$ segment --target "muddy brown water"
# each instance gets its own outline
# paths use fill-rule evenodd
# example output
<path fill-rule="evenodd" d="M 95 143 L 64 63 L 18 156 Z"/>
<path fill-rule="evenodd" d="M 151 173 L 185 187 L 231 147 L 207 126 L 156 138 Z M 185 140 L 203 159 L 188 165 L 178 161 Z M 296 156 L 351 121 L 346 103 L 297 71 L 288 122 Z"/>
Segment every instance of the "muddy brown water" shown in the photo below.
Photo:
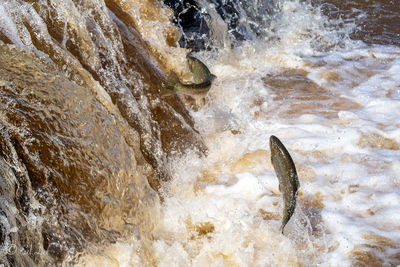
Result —
<path fill-rule="evenodd" d="M 400 45 L 400 2 L 397 0 L 377 0 L 379 1 L 363 0 L 341 1 L 335 0 L 313 0 L 313 2 L 318 5 L 322 5 L 322 9 L 327 16 L 333 19 L 341 18 L 345 21 L 353 21 L 358 27 L 351 35 L 352 38 L 363 41 L 368 44 Z"/>
<path fill-rule="evenodd" d="M 136 18 L 127 12 L 124 1 L 48 1 L 14 0 L 1 3 L 15 28 L 3 24 L 0 28 L 0 197 L 0 263 L 11 266 L 26 266 L 50 264 L 59 264 L 69 257 L 73 257 L 85 248 L 95 249 L 95 244 L 107 244 L 132 235 L 143 243 L 138 252 L 144 258 L 148 257 L 147 245 L 152 239 L 151 233 L 160 200 L 157 191 L 162 181 L 169 179 L 167 161 L 169 156 L 193 148 L 202 153 L 206 151 L 201 138 L 194 128 L 193 121 L 183 103 L 176 97 L 161 100 L 159 93 L 169 67 L 163 55 L 154 50 L 139 32 Z M 398 0 L 358 1 L 313 0 L 329 18 L 355 22 L 358 27 L 350 37 L 369 44 L 400 45 L 400 4 Z M 329 118 L 336 117 L 338 110 L 356 109 L 358 104 L 336 95 L 308 80 L 303 73 L 288 73 L 278 76 L 266 76 L 263 82 L 271 88 L 277 100 L 290 97 L 295 101 L 275 112 L 280 116 L 320 113 Z M 141 10 L 147 17 L 159 17 L 157 1 L 137 1 L 148 5 Z M 364 248 L 357 248 L 354 254 L 361 263 L 382 263 L 371 258 Z M 180 33 L 172 29 L 165 33 L 168 45 L 175 46 Z M 193 226 L 194 233 L 207 235 L 215 229 L 209 225 Z M 340 79 L 333 74 L 330 80 Z M 276 216 L 265 213 L 266 218 Z"/>

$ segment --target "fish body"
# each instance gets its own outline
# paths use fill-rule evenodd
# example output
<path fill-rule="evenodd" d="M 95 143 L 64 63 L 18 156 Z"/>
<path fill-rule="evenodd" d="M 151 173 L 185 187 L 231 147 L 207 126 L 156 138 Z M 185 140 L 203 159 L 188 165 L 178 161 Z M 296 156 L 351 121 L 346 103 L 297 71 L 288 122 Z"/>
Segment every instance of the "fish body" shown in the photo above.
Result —
<path fill-rule="evenodd" d="M 271 160 L 274 169 L 279 181 L 280 190 L 282 190 L 284 205 L 282 224 L 280 229 L 283 234 L 284 228 L 294 213 L 296 205 L 298 190 L 299 186 L 299 182 L 296 170 L 295 165 L 289 153 L 285 147 L 280 140 L 276 137 L 272 135 L 270 138 Z"/>
<path fill-rule="evenodd" d="M 166 89 L 161 93 L 162 96 L 166 96 L 176 94 L 182 94 L 189 95 L 195 97 L 204 97 L 210 89 L 212 82 L 216 76 L 212 74 L 209 70 L 206 65 L 196 58 L 192 56 L 187 56 L 187 59 L 190 71 L 192 72 L 193 76 L 194 83 L 185 84 L 180 81 L 176 73 L 172 71 L 170 73 Z"/>
<path fill-rule="evenodd" d="M 187 58 L 188 63 L 190 71 L 192 72 L 194 81 L 196 84 L 205 83 L 203 82 L 209 81 L 211 85 L 211 82 L 217 77 L 211 73 L 205 64 L 198 59 L 192 56 L 188 55 Z"/>

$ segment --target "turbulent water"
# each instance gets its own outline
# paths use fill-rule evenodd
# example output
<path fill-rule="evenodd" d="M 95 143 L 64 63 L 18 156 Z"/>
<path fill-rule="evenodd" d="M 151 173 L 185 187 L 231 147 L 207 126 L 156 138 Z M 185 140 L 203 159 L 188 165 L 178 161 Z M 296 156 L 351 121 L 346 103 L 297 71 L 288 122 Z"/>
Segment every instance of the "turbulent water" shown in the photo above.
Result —
<path fill-rule="evenodd" d="M 194 1 L 174 1 L 118 0 L 52 1 L 4 0 L 0 4 L 0 265 L 11 266 L 75 265 L 80 266 L 311 266 L 400 266 L 400 47 L 400 4 L 399 0 L 357 1 L 315 0 L 237 1 L 202 0 Z M 297 168 L 300 184 L 298 206 L 283 235 L 280 231 L 283 203 L 270 157 L 269 138 L 272 134 L 279 137 L 291 154 Z M 184 56 L 191 50 L 217 76 L 202 106 L 194 106 L 188 97 L 176 96 L 161 98 L 160 94 L 170 70 L 174 70 L 184 79 L 190 79 Z"/>

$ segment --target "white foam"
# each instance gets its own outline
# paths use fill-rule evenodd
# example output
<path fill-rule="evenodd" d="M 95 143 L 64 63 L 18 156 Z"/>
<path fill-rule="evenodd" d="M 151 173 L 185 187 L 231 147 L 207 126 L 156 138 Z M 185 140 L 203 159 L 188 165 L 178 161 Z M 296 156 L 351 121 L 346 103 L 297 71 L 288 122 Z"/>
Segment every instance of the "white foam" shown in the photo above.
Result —
<path fill-rule="evenodd" d="M 319 10 L 298 1 L 284 1 L 282 15 L 275 25 L 276 35 L 280 38 L 277 42 L 252 41 L 232 49 L 225 48 L 218 53 L 204 52 L 197 54 L 218 77 L 209 92 L 207 105 L 192 114 L 196 126 L 209 149 L 207 156 L 202 158 L 191 152 L 171 162 L 171 168 L 174 178 L 166 187 L 160 222 L 154 231 L 153 256 L 159 266 L 246 266 L 295 265 L 352 266 L 354 258 L 352 252 L 360 246 L 372 243 L 364 236 L 371 234 L 386 238 L 395 244 L 400 244 L 399 190 L 400 184 L 399 119 L 400 71 L 400 48 L 380 46 L 367 47 L 346 37 L 344 43 L 340 40 L 354 26 L 350 23 L 339 29 L 325 28 L 328 22 Z M 305 73 L 304 77 L 327 91 L 327 96 L 343 97 L 336 104 L 340 107 L 340 101 L 352 101 L 352 106 L 340 108 L 328 103 L 325 109 L 333 111 L 330 118 L 319 112 L 287 115 L 290 105 L 300 101 L 290 97 L 275 98 L 277 92 L 262 81 L 267 75 L 289 77 L 292 69 Z M 278 182 L 269 158 L 269 138 L 272 134 L 278 136 L 290 152 L 298 169 L 300 184 L 300 197 L 294 218 L 290 221 L 283 236 L 280 231 L 283 202 L 278 190 Z M 388 259 L 384 249 L 373 252 L 381 259 Z M 331 49 L 326 52 L 318 48 L 318 40 Z M 148 38 L 160 38 L 151 31 Z M 327 73 L 334 73 L 337 78 L 332 80 Z M 182 55 L 177 60 L 177 64 L 184 61 Z M 255 103 L 260 98 L 262 102 L 258 107 Z"/>
<path fill-rule="evenodd" d="M 9 15 L 8 11 L 9 7 L 6 3 L 2 3 L 1 5 L 0 3 L 0 30 L 17 46 L 23 47 L 23 44 L 21 40 L 18 36 L 18 30 L 16 25 L 13 20 Z"/>
<path fill-rule="evenodd" d="M 261 81 L 268 69 L 262 66 L 245 75 L 230 66 L 224 69 L 220 61 L 213 70 L 216 75 L 226 77 L 213 86 L 208 105 L 193 114 L 196 124 L 210 149 L 208 157 L 200 161 L 194 155 L 180 159 L 187 166 L 176 172 L 175 182 L 187 183 L 185 187 L 174 186 L 172 195 L 166 201 L 163 226 L 157 230 L 161 232 L 168 230 L 170 243 L 164 242 L 155 247 L 162 262 L 169 257 L 167 252 L 174 248 L 182 253 L 181 264 L 196 266 L 200 264 L 222 266 L 229 264 L 248 266 L 259 264 L 293 264 L 298 261 L 306 265 L 318 262 L 328 265 L 352 266 L 353 260 L 352 252 L 368 242 L 364 237 L 370 233 L 390 239 L 394 243 L 400 243 L 399 195 L 397 191 L 399 187 L 399 151 L 376 146 L 373 141 L 366 146 L 362 144 L 363 135 L 379 135 L 399 142 L 399 131 L 394 125 L 399 108 L 396 98 L 375 96 L 389 83 L 382 83 L 383 76 L 395 81 L 398 87 L 396 70 L 399 63 L 394 59 L 389 67 L 370 55 L 372 49 L 354 48 L 345 52 L 334 52 L 327 54 L 324 69 L 335 69 L 345 80 L 349 62 L 343 58 L 361 54 L 371 56 L 360 60 L 369 62 L 368 68 L 377 74 L 353 89 L 347 86 L 351 81 L 343 80 L 335 84 L 321 82 L 319 74 L 321 67 L 306 67 L 310 73 L 309 78 L 328 87 L 331 91 L 357 101 L 361 107 L 356 109 L 337 111 L 337 119 L 328 120 L 320 114 L 293 115 L 295 119 L 275 117 L 267 119 L 255 116 L 252 105 L 255 97 L 262 93 L 270 110 L 290 100 L 272 101 L 270 91 Z M 313 207 L 320 212 L 321 219 L 312 225 L 326 230 L 322 237 L 314 236 L 308 227 L 299 222 L 308 217 L 298 210 L 294 219 L 288 224 L 286 237 L 279 233 L 282 200 L 278 195 L 278 182 L 268 158 L 261 174 L 249 170 L 232 174 L 232 165 L 246 153 L 258 150 L 269 150 L 268 141 L 271 134 L 277 135 L 284 142 L 299 168 L 312 167 L 314 180 L 306 181 L 299 172 L 302 193 L 312 199 L 320 194 L 322 207 Z M 193 224 L 210 223 L 216 228 L 206 236 L 189 237 L 192 230 L 187 228 L 187 217 Z M 202 170 L 215 170 L 215 180 L 201 183 L 201 190 L 197 192 L 192 191 Z M 301 251 L 298 240 L 309 240 L 310 249 Z M 372 53 L 388 57 L 380 47 L 375 47 Z M 234 135 L 229 131 L 230 127 L 237 127 L 241 133 Z M 260 209 L 272 215 L 263 221 Z M 392 57 L 400 57 L 399 50 L 390 51 Z M 190 169 L 194 171 L 190 176 L 189 182 L 184 182 Z M 301 197 L 298 207 L 307 210 Z M 358 81 L 365 79 L 364 74 L 360 71 Z M 225 70 L 238 72 L 236 78 Z M 190 254 L 192 245 L 197 248 L 196 253 Z M 388 256 L 383 252 L 377 256 L 383 259 Z M 282 256 L 295 252 L 291 259 Z M 314 156 L 314 152 L 321 152 L 323 157 Z M 197 167 L 192 169 L 190 164 L 195 162 Z M 363 98 L 367 91 L 369 99 Z M 263 64 L 255 59 L 254 64 Z"/>

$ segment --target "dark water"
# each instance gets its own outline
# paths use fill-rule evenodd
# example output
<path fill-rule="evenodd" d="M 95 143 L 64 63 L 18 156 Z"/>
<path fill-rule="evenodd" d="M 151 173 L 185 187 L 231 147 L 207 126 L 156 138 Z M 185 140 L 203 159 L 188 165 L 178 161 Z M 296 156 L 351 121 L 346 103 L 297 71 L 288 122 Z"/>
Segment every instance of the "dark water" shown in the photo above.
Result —
<path fill-rule="evenodd" d="M 315 9 L 321 9 L 326 16 L 333 20 L 340 20 L 340 22 L 334 25 L 339 28 L 348 23 L 356 25 L 356 29 L 350 33 L 350 37 L 355 40 L 361 40 L 368 44 L 381 44 L 400 45 L 400 1 L 394 0 L 368 1 L 370 0 L 350 1 L 318 0 L 309 1 Z M 257 1 L 257 5 L 253 6 L 251 1 L 227 1 L 211 0 L 207 3 L 212 3 L 220 16 L 227 23 L 229 36 L 235 43 L 260 38 L 271 38 L 271 35 L 274 31 L 273 23 L 275 18 L 279 16 L 279 11 L 281 7 L 281 1 L 272 0 L 266 1 Z M 204 49 L 212 47 L 212 41 L 210 44 L 211 30 L 207 25 L 210 16 L 204 8 L 205 4 L 201 2 L 182 0 L 166 0 L 165 3 L 169 6 L 174 9 L 174 16 L 173 20 L 176 25 L 183 30 L 184 34 L 179 42 L 181 46 L 190 48 L 194 50 Z"/>
<path fill-rule="evenodd" d="M 269 31 L 275 15 L 279 12 L 280 2 L 275 0 L 254 2 L 250 1 L 225 1 L 217 0 L 205 1 L 183 0 L 166 0 L 163 2 L 174 10 L 174 14 L 173 21 L 184 33 L 179 42 L 182 47 L 186 47 L 196 51 L 206 49 L 211 49 L 215 44 L 212 39 L 213 35 L 212 18 L 213 14 L 210 14 L 210 4 L 214 7 L 216 12 L 226 24 L 227 28 L 227 33 L 232 42 L 236 43 L 248 40 L 253 40 L 259 38 L 267 37 Z"/>
<path fill-rule="evenodd" d="M 54 265 L 67 261 L 74 262 L 84 250 L 96 251 L 96 247 L 134 236 L 142 244 L 137 253 L 144 258 L 148 257 L 148 243 L 153 240 L 152 233 L 160 200 L 158 193 L 161 183 L 170 179 L 168 161 L 171 156 L 194 148 L 202 155 L 206 150 L 184 103 L 177 97 L 162 99 L 159 94 L 170 67 L 166 61 L 166 56 L 155 50 L 140 34 L 137 18 L 130 13 L 124 1 L 43 1 L 17 0 L 1 2 L 0 49 L 0 242 L 0 263 L 11 266 Z M 348 34 L 351 39 L 360 40 L 367 44 L 400 45 L 400 4 L 399 0 L 355 1 L 314 0 L 309 3 L 336 23 L 325 27 L 339 29 L 348 23 L 357 26 Z M 243 41 L 276 38 L 274 22 L 280 15 L 281 1 L 258 1 L 256 5 L 249 1 L 210 1 L 226 26 L 230 46 L 240 46 Z M 184 33 L 178 44 L 195 50 L 220 48 L 212 23 L 212 17 L 202 1 L 170 1 L 164 1 L 174 9 L 175 18 L 171 18 Z M 160 23 L 165 23 L 154 15 L 161 7 L 155 2 L 141 1 L 150 17 Z M 172 47 L 177 44 L 170 40 L 168 44 Z"/>
<path fill-rule="evenodd" d="M 189 147 L 204 151 L 199 137 L 187 112 L 177 97 L 162 101 L 158 94 L 165 79 L 162 69 L 162 62 L 158 63 L 151 54 L 131 22 L 131 17 L 124 12 L 118 2 L 107 1 L 107 6 L 96 1 L 89 1 L 84 4 L 78 2 L 14 1 L 1 2 L 3 17 L 6 21 L 1 27 L 0 61 L 1 147 L 3 164 L 1 213 L 7 225 L 3 224 L 1 262 L 15 266 L 60 262 L 93 244 L 105 244 L 123 237 L 136 236 L 144 245 L 149 238 L 152 225 L 153 208 L 157 207 L 159 199 L 156 193 L 161 181 L 168 180 L 167 159 L 171 153 L 179 153 Z"/>

